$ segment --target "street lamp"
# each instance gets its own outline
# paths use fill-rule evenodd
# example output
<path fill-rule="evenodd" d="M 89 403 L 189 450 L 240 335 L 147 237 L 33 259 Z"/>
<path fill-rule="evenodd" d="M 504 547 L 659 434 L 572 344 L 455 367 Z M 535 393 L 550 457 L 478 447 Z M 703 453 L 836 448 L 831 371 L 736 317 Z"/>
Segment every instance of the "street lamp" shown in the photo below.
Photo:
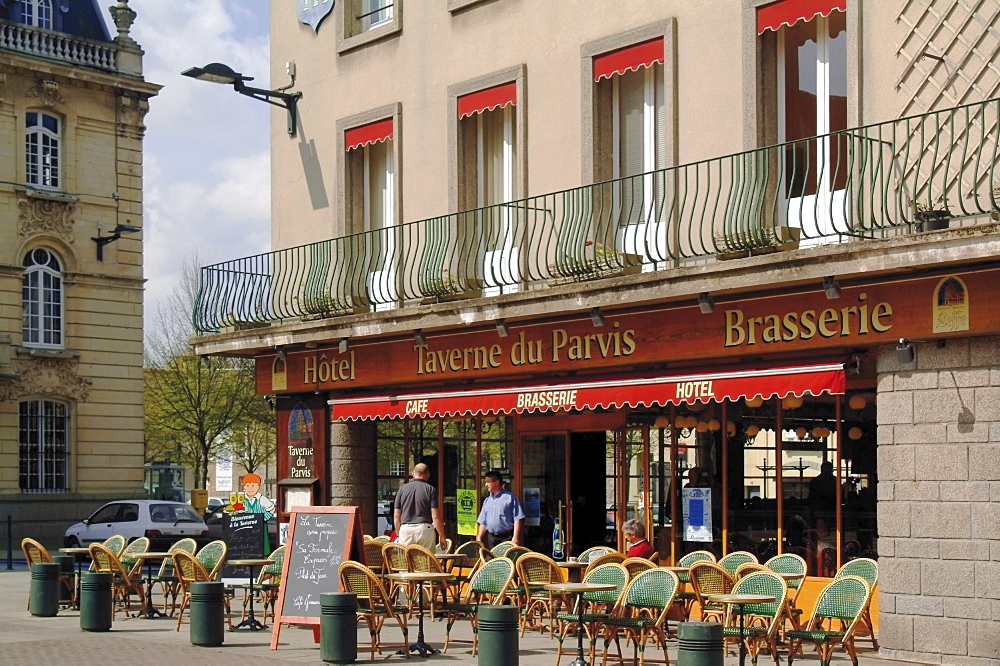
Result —
<path fill-rule="evenodd" d="M 253 80 L 253 77 L 248 77 L 221 63 L 211 63 L 203 67 L 193 67 L 184 71 L 182 75 L 200 80 L 224 84 L 232 84 L 236 92 L 286 109 L 288 118 L 287 123 L 289 136 L 295 136 L 297 129 L 296 112 L 297 102 L 302 96 L 301 92 L 290 93 L 286 91 L 295 84 L 295 67 L 292 61 L 285 66 L 291 78 L 291 83 L 287 86 L 273 90 L 269 90 L 247 86 L 244 82 Z"/>

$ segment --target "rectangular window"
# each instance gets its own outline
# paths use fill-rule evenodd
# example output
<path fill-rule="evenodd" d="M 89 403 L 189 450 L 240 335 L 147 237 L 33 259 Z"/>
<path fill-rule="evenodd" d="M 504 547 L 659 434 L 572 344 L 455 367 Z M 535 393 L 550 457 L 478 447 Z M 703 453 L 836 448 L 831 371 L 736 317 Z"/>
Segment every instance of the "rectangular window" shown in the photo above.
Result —
<path fill-rule="evenodd" d="M 389 23 L 393 18 L 394 3 L 393 0 L 361 0 L 360 6 L 361 10 L 359 17 L 362 27 L 362 31 L 367 31 L 373 28 Z"/>
<path fill-rule="evenodd" d="M 56 189 L 60 187 L 59 169 L 60 163 L 60 123 L 58 118 L 44 113 L 34 112 L 26 112 L 25 117 L 25 176 L 27 184 L 45 188 Z"/>
<path fill-rule="evenodd" d="M 334 10 L 338 15 L 337 34 L 337 52 L 342 53 L 369 43 L 402 32 L 402 11 L 401 0 L 346 0 L 342 2 L 337 2 Z"/>
<path fill-rule="evenodd" d="M 58 402 L 41 400 L 21 402 L 19 406 L 19 487 L 24 492 L 55 492 L 68 490 L 68 411 L 66 405 Z"/>

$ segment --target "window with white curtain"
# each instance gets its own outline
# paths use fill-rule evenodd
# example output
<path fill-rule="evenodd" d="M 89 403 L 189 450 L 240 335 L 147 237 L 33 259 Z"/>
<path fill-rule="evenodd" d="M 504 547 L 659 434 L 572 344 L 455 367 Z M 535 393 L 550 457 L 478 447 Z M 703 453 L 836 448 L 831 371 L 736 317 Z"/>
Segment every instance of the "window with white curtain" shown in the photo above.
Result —
<path fill-rule="evenodd" d="M 19 487 L 22 492 L 53 492 L 69 490 L 68 453 L 69 414 L 67 404 L 48 400 L 31 400 L 19 402 Z"/>
<path fill-rule="evenodd" d="M 665 154 L 663 65 L 658 63 L 651 66 L 614 75 L 612 79 L 613 114 L 612 123 L 614 138 L 612 145 L 613 157 L 613 177 L 618 178 L 641 174 L 665 167 Z"/>
<path fill-rule="evenodd" d="M 49 347 L 62 347 L 64 343 L 63 338 L 63 291 L 61 265 L 58 257 L 52 251 L 39 247 L 28 252 L 23 262 L 24 270 L 22 278 L 22 336 L 24 346 Z"/>
<path fill-rule="evenodd" d="M 25 114 L 25 175 L 27 184 L 43 188 L 58 189 L 60 185 L 60 119 L 44 112 L 30 111 Z"/>
<path fill-rule="evenodd" d="M 508 105 L 501 108 L 481 112 L 476 116 L 477 128 L 477 207 L 481 208 L 514 201 L 515 120 L 514 105 Z M 489 249 L 495 249 L 505 243 L 505 237 L 509 233 L 504 224 L 504 217 L 510 213 L 503 208 L 486 211 L 483 223 L 484 238 Z"/>

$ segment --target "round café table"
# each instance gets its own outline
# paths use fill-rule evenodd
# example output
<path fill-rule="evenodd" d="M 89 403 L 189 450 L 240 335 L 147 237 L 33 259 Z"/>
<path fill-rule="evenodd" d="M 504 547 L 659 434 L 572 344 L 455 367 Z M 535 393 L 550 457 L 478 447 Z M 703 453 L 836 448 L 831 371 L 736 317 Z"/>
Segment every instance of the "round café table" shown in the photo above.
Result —
<path fill-rule="evenodd" d="M 425 641 L 424 632 L 422 595 L 423 583 L 436 581 L 445 582 L 453 576 L 449 573 L 437 572 L 399 572 L 386 575 L 386 578 L 401 582 L 416 582 L 418 587 L 417 591 L 418 603 L 418 634 L 417 641 L 409 646 L 405 652 L 401 649 L 396 653 L 406 655 L 415 651 L 423 657 L 440 652 Z M 445 585 L 445 601 L 447 604 L 447 585 Z"/>
<path fill-rule="evenodd" d="M 708 594 L 704 597 L 709 601 L 727 606 L 736 606 L 740 615 L 739 622 L 740 635 L 739 636 L 739 647 L 740 666 L 744 666 L 746 654 L 745 637 L 744 633 L 745 629 L 745 620 L 744 609 L 746 604 L 768 603 L 776 601 L 776 597 L 765 595 L 743 594 Z"/>
<path fill-rule="evenodd" d="M 572 561 L 558 561 L 557 565 L 567 571 L 569 582 L 579 582 L 581 573 L 589 564 L 574 560 Z"/>
<path fill-rule="evenodd" d="M 274 560 L 265 558 L 253 558 L 251 559 L 236 559 L 226 560 L 226 564 L 232 566 L 245 566 L 249 568 L 249 585 L 248 589 L 249 599 L 249 610 L 246 618 L 232 628 L 233 631 L 245 627 L 253 631 L 265 629 L 268 627 L 256 619 L 254 605 L 255 590 L 253 588 L 255 582 L 254 567 L 263 567 L 274 563 Z"/>
<path fill-rule="evenodd" d="M 76 563 L 76 569 L 77 571 L 75 584 L 76 590 L 74 597 L 74 609 L 79 610 L 80 606 L 80 600 L 82 565 L 83 558 L 80 556 L 89 554 L 89 548 L 85 547 L 64 547 L 59 549 L 59 553 L 72 554 Z"/>
<path fill-rule="evenodd" d="M 546 590 L 577 595 L 578 623 L 577 631 L 578 641 L 577 657 L 569 666 L 589 666 L 584 656 L 583 645 L 584 623 L 583 625 L 584 611 L 583 595 L 588 592 L 595 592 L 616 590 L 619 586 L 612 584 L 580 583 L 569 582 L 565 583 L 555 583 L 543 585 Z M 584 564 L 582 563 L 566 563 L 570 564 Z"/>
<path fill-rule="evenodd" d="M 168 552 L 144 552 L 142 553 L 129 554 L 127 558 L 143 561 L 146 563 L 147 574 L 146 579 L 146 593 L 144 603 L 144 609 L 140 611 L 140 616 L 144 614 L 145 618 L 169 617 L 152 604 L 152 589 L 153 585 L 152 576 L 152 564 L 153 560 L 161 560 L 172 557 L 172 553 Z"/>

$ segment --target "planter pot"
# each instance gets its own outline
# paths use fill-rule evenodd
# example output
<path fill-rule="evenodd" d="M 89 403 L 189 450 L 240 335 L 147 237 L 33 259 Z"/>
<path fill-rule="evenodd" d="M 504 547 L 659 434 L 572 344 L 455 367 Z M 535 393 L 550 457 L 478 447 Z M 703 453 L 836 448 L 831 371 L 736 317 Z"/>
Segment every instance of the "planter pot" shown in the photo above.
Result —
<path fill-rule="evenodd" d="M 935 231 L 949 228 L 950 220 L 953 216 L 948 210 L 932 210 L 918 212 L 915 217 L 917 221 L 914 228 L 918 232 Z"/>

